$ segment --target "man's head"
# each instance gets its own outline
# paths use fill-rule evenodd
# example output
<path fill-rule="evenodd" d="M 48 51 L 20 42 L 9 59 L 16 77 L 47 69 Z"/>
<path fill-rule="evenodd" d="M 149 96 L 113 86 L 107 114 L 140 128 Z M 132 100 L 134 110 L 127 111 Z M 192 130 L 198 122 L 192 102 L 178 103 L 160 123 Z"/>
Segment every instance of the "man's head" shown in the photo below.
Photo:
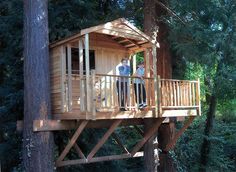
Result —
<path fill-rule="evenodd" d="M 121 61 L 122 65 L 125 66 L 128 64 L 128 60 L 125 58 L 124 57 Z"/>

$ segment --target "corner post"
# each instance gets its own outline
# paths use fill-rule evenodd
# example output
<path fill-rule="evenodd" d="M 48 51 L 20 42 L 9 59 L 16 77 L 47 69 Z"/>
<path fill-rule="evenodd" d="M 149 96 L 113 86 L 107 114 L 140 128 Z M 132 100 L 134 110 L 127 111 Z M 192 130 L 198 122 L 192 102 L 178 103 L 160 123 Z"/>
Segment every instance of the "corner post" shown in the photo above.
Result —
<path fill-rule="evenodd" d="M 158 91 L 159 93 L 158 84 L 157 69 L 157 65 L 156 67 L 157 61 L 156 48 L 154 45 L 152 48 L 153 64 L 153 68 L 154 84 L 154 90 L 155 96 L 154 94 L 155 100 L 155 117 L 158 117 L 159 116 L 158 111 L 159 113 L 158 107 L 158 103 L 159 105 L 158 100 L 158 93 L 159 95 Z"/>
<path fill-rule="evenodd" d="M 86 99 L 87 105 L 86 111 L 87 109 L 87 113 L 90 112 L 90 90 L 92 90 L 88 87 L 90 86 L 89 82 L 90 74 L 89 75 L 90 70 L 89 65 L 90 67 L 89 62 L 89 34 L 85 34 L 85 62 L 86 66 L 85 64 L 86 70 L 86 97 L 87 95 Z"/>
<path fill-rule="evenodd" d="M 69 44 L 67 44 L 67 60 L 68 64 L 67 62 L 68 68 L 68 74 L 67 78 L 68 82 L 68 111 L 72 111 L 72 71 L 71 66 L 72 68 L 71 55 L 71 45 Z"/>
<path fill-rule="evenodd" d="M 83 45 L 82 38 L 80 38 L 79 41 L 79 63 L 80 67 L 79 65 L 80 82 L 80 110 L 83 111 L 85 110 L 84 101 L 85 97 L 84 96 L 84 85 L 83 70 L 84 72 L 83 65 Z"/>

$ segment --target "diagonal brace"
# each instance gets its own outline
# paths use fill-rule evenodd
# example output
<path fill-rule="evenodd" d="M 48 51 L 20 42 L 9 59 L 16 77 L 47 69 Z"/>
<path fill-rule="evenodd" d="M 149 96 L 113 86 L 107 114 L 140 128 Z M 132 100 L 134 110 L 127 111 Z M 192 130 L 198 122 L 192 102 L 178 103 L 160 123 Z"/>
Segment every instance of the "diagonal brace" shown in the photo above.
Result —
<path fill-rule="evenodd" d="M 120 120 L 117 120 L 114 122 L 113 123 L 106 133 L 104 135 L 94 147 L 89 154 L 87 158 L 88 161 L 90 161 L 97 152 L 103 145 L 109 137 L 119 125 L 122 121 L 122 119 L 118 119 Z"/>
<path fill-rule="evenodd" d="M 175 145 L 178 139 L 183 133 L 190 125 L 194 119 L 196 117 L 194 116 L 190 116 L 188 120 L 187 120 L 182 128 L 175 134 L 174 138 L 170 140 L 170 141 L 165 148 L 164 151 L 166 151 L 166 152 L 172 149 Z"/>
<path fill-rule="evenodd" d="M 76 139 L 77 140 L 79 136 L 82 132 L 86 125 L 87 125 L 88 121 L 83 121 L 78 128 L 69 142 L 66 146 L 65 148 L 59 157 L 56 162 L 56 164 L 62 161 L 68 153 L 72 147 L 76 143 Z"/>

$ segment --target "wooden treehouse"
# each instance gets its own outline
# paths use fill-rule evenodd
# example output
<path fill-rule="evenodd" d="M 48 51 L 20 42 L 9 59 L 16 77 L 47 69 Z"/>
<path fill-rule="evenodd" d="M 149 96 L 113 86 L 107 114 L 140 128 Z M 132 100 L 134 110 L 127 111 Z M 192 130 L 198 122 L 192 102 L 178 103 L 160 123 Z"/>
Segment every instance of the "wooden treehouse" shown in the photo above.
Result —
<path fill-rule="evenodd" d="M 158 51 L 159 44 L 124 19 L 118 19 L 111 22 L 81 30 L 79 33 L 56 42 L 50 44 L 50 67 L 52 112 L 53 120 L 34 120 L 34 131 L 76 130 L 74 134 L 56 161 L 56 167 L 71 165 L 136 157 L 144 155 L 141 150 L 146 141 L 157 132 L 158 128 L 163 122 L 167 122 L 171 119 L 179 119 L 185 117 L 189 117 L 182 129 L 178 131 L 173 139 L 168 145 L 166 149 L 172 148 L 178 138 L 181 134 L 190 124 L 195 116 L 200 115 L 200 85 L 199 80 L 192 81 L 160 78 L 157 72 L 156 59 L 156 51 Z M 140 110 L 134 92 L 134 80 L 138 78 L 132 75 L 128 76 L 122 76 L 117 74 L 117 68 L 120 64 L 122 58 L 128 58 L 130 63 L 132 74 L 136 69 L 136 53 L 143 52 L 145 60 L 145 77 L 143 77 L 146 91 L 146 101 L 147 107 Z M 143 125 L 144 119 L 152 119 L 153 123 L 148 132 L 142 134 L 142 139 L 137 141 L 137 143 L 131 150 L 127 150 L 126 148 L 115 133 L 115 129 L 120 126 L 134 126 L 137 131 L 142 132 L 138 126 Z M 85 128 L 109 128 L 103 136 L 89 153 L 85 155 L 76 141 Z M 95 156 L 98 151 L 110 136 L 112 137 L 121 148 L 124 153 L 117 155 L 110 155 L 99 157 Z M 117 81 L 122 78 L 127 80 L 127 95 L 124 106 L 121 105 L 118 90 L 122 86 L 117 86 Z M 75 148 L 78 154 L 78 159 L 72 160 L 65 158 L 71 148 Z M 120 111 L 121 108 L 125 108 L 125 111 Z"/>

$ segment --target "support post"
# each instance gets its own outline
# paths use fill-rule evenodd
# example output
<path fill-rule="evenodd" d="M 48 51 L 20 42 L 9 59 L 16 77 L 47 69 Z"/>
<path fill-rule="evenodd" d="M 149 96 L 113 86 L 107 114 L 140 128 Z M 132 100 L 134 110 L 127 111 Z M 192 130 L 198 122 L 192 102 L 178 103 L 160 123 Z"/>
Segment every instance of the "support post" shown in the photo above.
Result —
<path fill-rule="evenodd" d="M 157 63 L 157 59 L 156 48 L 154 45 L 152 48 L 153 64 L 153 68 L 154 84 L 154 92 L 155 108 L 155 117 L 158 117 L 159 116 L 158 111 L 159 113 L 158 106 L 158 90 L 159 92 L 158 86 L 158 82 L 157 69 L 157 65 L 156 67 Z"/>
<path fill-rule="evenodd" d="M 72 111 L 72 71 L 71 66 L 72 68 L 71 57 L 71 45 L 69 44 L 67 44 L 67 58 L 68 74 L 67 76 L 68 80 L 67 78 L 68 82 L 68 110 L 71 111 Z"/>
<path fill-rule="evenodd" d="M 201 108 L 200 95 L 200 80 L 198 77 L 197 88 L 197 94 L 196 92 L 198 106 L 198 114 L 200 117 L 201 113 Z"/>
<path fill-rule="evenodd" d="M 66 55 L 65 48 L 66 47 L 62 46 L 60 48 L 60 55 L 61 59 L 60 57 L 61 63 L 61 97 L 62 101 L 61 104 L 61 108 L 62 112 L 65 112 L 67 108 L 68 104 L 66 101 L 66 86 L 65 88 L 66 80 Z"/>
<path fill-rule="evenodd" d="M 83 69 L 84 71 L 83 66 L 83 45 L 82 38 L 80 38 L 79 41 L 79 63 L 80 67 L 79 65 L 80 82 L 80 110 L 83 111 L 85 110 L 84 101 L 85 97 L 84 96 L 84 86 Z"/>
<path fill-rule="evenodd" d="M 90 74 L 89 71 L 90 73 L 89 65 L 90 67 L 89 60 L 89 34 L 85 34 L 85 60 L 86 64 L 85 62 L 86 66 L 85 64 L 86 70 L 86 94 L 87 98 L 86 96 L 87 108 L 87 113 L 90 112 L 91 108 L 90 110 L 90 94 L 91 96 L 90 92 L 91 88 L 89 88 L 90 84 L 89 83 Z"/>

